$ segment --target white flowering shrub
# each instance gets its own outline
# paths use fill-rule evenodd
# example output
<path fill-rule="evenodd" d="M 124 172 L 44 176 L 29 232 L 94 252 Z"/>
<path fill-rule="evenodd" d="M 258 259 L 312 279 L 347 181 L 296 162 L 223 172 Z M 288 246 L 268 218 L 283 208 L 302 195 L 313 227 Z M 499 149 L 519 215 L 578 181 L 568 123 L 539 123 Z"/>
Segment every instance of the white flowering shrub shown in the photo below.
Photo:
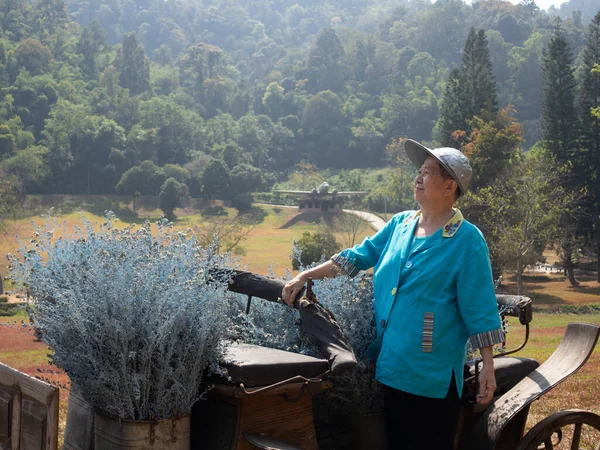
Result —
<path fill-rule="evenodd" d="M 192 236 L 173 231 L 165 220 L 157 224 L 155 231 L 150 223 L 117 230 L 114 215 L 108 213 L 105 223 L 96 232 L 88 220 L 73 233 L 50 217 L 29 242 L 23 244 L 18 255 L 10 256 L 10 276 L 13 281 L 27 286 L 34 301 L 32 313 L 34 325 L 51 349 L 53 362 L 66 371 L 70 378 L 80 386 L 84 397 L 92 406 L 112 416 L 125 419 L 162 419 L 187 414 L 201 394 L 199 390 L 206 368 L 216 370 L 222 336 L 225 331 L 226 283 L 217 281 L 207 282 L 211 268 L 227 266 L 228 261 L 207 248 L 201 248 Z"/>
<path fill-rule="evenodd" d="M 248 315 L 246 312 L 248 296 L 232 293 L 233 300 L 228 303 L 227 319 L 229 332 L 228 336 L 230 340 L 271 348 L 314 356 L 318 356 L 318 350 L 304 338 L 301 331 L 298 311 L 283 304 L 271 302 L 261 298 L 253 297 Z M 270 277 L 275 278 L 272 266 L 269 270 Z M 290 275 L 288 271 L 288 280 Z"/>
<path fill-rule="evenodd" d="M 246 312 L 247 297 L 239 294 L 235 294 L 236 300 L 230 303 L 227 315 L 229 334 L 230 339 L 245 343 L 297 353 L 309 353 L 305 343 L 301 338 L 298 321 L 299 315 L 297 310 L 278 303 L 271 302 L 260 298 L 253 298 L 252 305 L 248 314 Z"/>

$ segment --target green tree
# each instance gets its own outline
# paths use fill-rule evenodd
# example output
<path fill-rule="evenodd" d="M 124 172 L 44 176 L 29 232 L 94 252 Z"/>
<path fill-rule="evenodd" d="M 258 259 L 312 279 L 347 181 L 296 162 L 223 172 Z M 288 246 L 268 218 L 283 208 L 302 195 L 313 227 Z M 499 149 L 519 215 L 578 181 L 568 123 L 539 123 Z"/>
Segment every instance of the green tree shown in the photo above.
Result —
<path fill-rule="evenodd" d="M 189 196 L 189 192 L 186 185 L 178 182 L 175 178 L 168 178 L 162 186 L 160 190 L 159 199 L 159 207 L 163 212 L 169 221 L 173 221 L 177 218 L 174 213 L 175 209 L 184 205 Z"/>
<path fill-rule="evenodd" d="M 301 265 L 305 267 L 315 262 L 319 262 L 322 257 L 328 257 L 338 252 L 341 248 L 334 235 L 328 232 L 318 232 L 316 233 L 304 232 L 301 238 L 295 243 L 301 252 L 300 257 L 300 261 L 295 258 L 292 261 L 292 268 L 298 271 Z"/>
<path fill-rule="evenodd" d="M 485 208 L 482 218 L 486 231 L 486 238 L 490 246 L 490 252 L 501 260 L 504 268 L 516 270 L 518 294 L 523 296 L 523 272 L 527 266 L 543 260 L 542 252 L 557 236 L 557 223 L 564 211 L 574 203 L 574 194 L 566 191 L 561 180 L 564 170 L 558 167 L 553 156 L 542 148 L 535 148 L 516 157 L 509 176 L 496 180 L 487 187 L 480 190 L 476 196 L 477 202 Z"/>
<path fill-rule="evenodd" d="M 343 120 L 342 107 L 342 103 L 339 97 L 333 91 L 327 90 L 320 92 L 314 96 L 307 102 L 302 115 L 302 123 L 305 133 L 315 135 L 325 135 L 332 130 L 340 126 Z"/>
<path fill-rule="evenodd" d="M 23 205 L 29 188 L 33 186 L 38 185 L 45 179 L 48 174 L 45 158 L 47 154 L 47 148 L 40 146 L 32 146 L 19 151 L 13 156 L 3 160 L 0 164 L 3 172 L 13 177 L 15 181 L 14 188 L 19 205 Z"/>
<path fill-rule="evenodd" d="M 572 51 L 565 36 L 559 19 L 558 18 L 555 28 L 547 49 L 543 50 L 542 67 L 544 82 L 542 92 L 542 131 L 545 144 L 557 158 L 561 164 L 572 163 L 576 145 L 577 117 L 575 106 L 576 82 L 574 74 Z"/>
<path fill-rule="evenodd" d="M 33 75 L 41 74 L 47 71 L 52 60 L 52 54 L 49 48 L 41 43 L 40 41 L 34 38 L 28 38 L 21 42 L 17 47 L 15 51 L 15 56 L 18 62 L 23 66 Z"/>
<path fill-rule="evenodd" d="M 565 182 L 568 188 L 573 191 L 579 191 L 584 179 L 577 171 L 582 169 L 577 164 L 580 159 L 577 153 L 577 134 L 578 122 L 575 104 L 576 95 L 576 82 L 574 74 L 572 51 L 564 35 L 560 20 L 558 18 L 555 28 L 547 49 L 543 52 L 542 67 L 544 79 L 544 85 L 542 91 L 542 132 L 544 145 L 556 158 L 559 164 L 568 165 L 569 169 Z M 580 232 L 572 232 L 574 226 L 572 216 L 566 211 L 560 220 L 560 224 L 565 233 L 561 241 L 562 260 L 572 285 L 576 285 L 574 273 L 574 258 L 578 245 L 576 237 Z"/>
<path fill-rule="evenodd" d="M 0 158 L 4 157 L 8 155 L 11 155 L 15 147 L 15 137 L 8 126 L 4 124 L 0 124 Z"/>
<path fill-rule="evenodd" d="M 226 165 L 222 160 L 216 159 L 212 159 L 205 168 L 201 178 L 202 182 L 204 197 L 208 199 L 221 198 L 221 199 L 228 198 L 229 194 L 230 172 Z"/>
<path fill-rule="evenodd" d="M 524 138 L 531 145 L 541 139 L 540 126 L 541 107 L 540 88 L 542 81 L 541 61 L 544 45 L 544 36 L 539 32 L 534 32 L 525 42 L 523 47 L 513 47 L 509 52 L 508 67 L 512 75 L 509 80 L 511 101 L 517 109 L 520 122 L 524 125 Z"/>
<path fill-rule="evenodd" d="M 597 266 L 597 279 L 600 283 L 600 179 L 598 175 L 600 171 L 600 120 L 591 113 L 595 109 L 600 108 L 600 72 L 594 70 L 600 61 L 600 12 L 598 12 L 589 26 L 587 36 L 587 42 L 583 52 L 583 64 L 581 68 L 580 85 L 578 104 L 578 113 L 580 126 L 579 135 L 579 142 L 583 152 L 585 161 L 583 165 L 587 168 L 586 177 L 590 199 L 590 208 L 594 213 L 589 215 L 593 220 L 590 232 L 595 227 L 593 238 L 596 242 Z"/>
<path fill-rule="evenodd" d="M 234 167 L 231 171 L 229 185 L 231 195 L 234 197 L 241 194 L 250 193 L 259 191 L 265 187 L 265 180 L 261 171 L 256 167 L 246 164 L 241 164 Z"/>
<path fill-rule="evenodd" d="M 147 136 L 150 140 L 155 151 L 151 158 L 161 166 L 168 164 L 177 164 L 182 165 L 189 161 L 190 157 L 193 152 L 202 148 L 202 119 L 195 111 L 191 111 L 178 104 L 170 97 L 155 97 L 147 101 L 141 102 L 139 108 L 140 125 L 142 129 L 152 131 Z"/>
<path fill-rule="evenodd" d="M 481 117 L 485 120 L 489 120 L 494 117 L 498 110 L 496 88 L 488 46 L 486 34 L 482 28 L 478 31 L 471 27 L 464 47 L 462 65 L 461 71 L 464 95 L 463 100 L 466 103 L 463 105 L 464 115 L 468 120 L 477 115 Z"/>
<path fill-rule="evenodd" d="M 139 95 L 150 88 L 150 83 L 149 62 L 145 54 L 143 46 L 138 42 L 135 32 L 125 33 L 123 37 L 122 45 L 118 48 L 115 60 L 115 66 L 119 74 L 119 83 L 121 87 L 128 89 L 131 95 Z"/>
<path fill-rule="evenodd" d="M 77 44 L 77 52 L 83 56 L 82 66 L 88 75 L 92 76 L 96 75 L 97 70 L 96 63 L 96 57 L 101 50 L 107 45 L 107 37 L 105 32 L 100 23 L 96 19 L 87 26 L 83 27 Z"/>
<path fill-rule="evenodd" d="M 310 91 L 314 93 L 321 91 L 328 91 L 339 92 L 343 90 L 345 86 L 345 73 L 344 50 L 342 45 L 335 31 L 329 27 L 320 32 L 314 44 L 309 53 L 307 67 Z"/>
<path fill-rule="evenodd" d="M 262 105 L 268 109 L 271 119 L 276 120 L 286 115 L 285 113 L 287 100 L 284 94 L 284 89 L 276 82 L 271 82 L 267 87 L 262 98 Z"/>
<path fill-rule="evenodd" d="M 117 193 L 124 195 L 158 195 L 161 187 L 165 180 L 163 171 L 151 161 L 144 161 L 139 165 L 131 168 L 124 172 L 115 188 Z"/>
<path fill-rule="evenodd" d="M 186 183 L 189 178 L 190 178 L 190 174 L 188 170 L 178 165 L 171 164 L 167 164 L 162 168 L 162 172 L 165 179 L 172 178 L 176 179 L 179 183 Z"/>
<path fill-rule="evenodd" d="M 466 130 L 466 118 L 461 107 L 463 103 L 463 98 L 465 94 L 459 69 L 453 69 L 447 80 L 440 110 L 440 140 L 442 145 L 451 147 L 460 145 L 460 143 L 453 138 L 453 132 L 460 130 Z"/>
<path fill-rule="evenodd" d="M 492 121 L 485 121 L 479 117 L 475 117 L 469 122 L 472 132 L 466 139 L 467 143 L 460 149 L 468 156 L 473 169 L 473 177 L 470 188 L 475 191 L 495 182 L 499 178 L 506 174 L 512 158 L 520 149 L 523 131 L 521 125 L 514 117 L 514 109 L 510 106 L 500 111 Z"/>

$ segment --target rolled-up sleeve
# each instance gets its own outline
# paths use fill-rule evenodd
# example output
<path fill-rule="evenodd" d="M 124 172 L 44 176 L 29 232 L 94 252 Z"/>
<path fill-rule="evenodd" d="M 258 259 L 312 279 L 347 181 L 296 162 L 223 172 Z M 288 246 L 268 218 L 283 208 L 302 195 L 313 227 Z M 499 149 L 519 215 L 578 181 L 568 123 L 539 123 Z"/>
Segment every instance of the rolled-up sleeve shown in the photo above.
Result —
<path fill-rule="evenodd" d="M 333 255 L 331 258 L 340 268 L 343 273 L 351 277 L 355 276 L 362 270 L 366 270 L 375 266 L 379 260 L 397 224 L 404 217 L 406 213 L 401 213 L 396 215 L 382 228 L 374 235 L 364 239 L 362 243 L 358 244 L 351 248 L 346 249 L 337 254 Z"/>
<path fill-rule="evenodd" d="M 468 252 L 468 256 L 462 261 L 457 281 L 457 294 L 460 313 L 470 337 L 470 341 L 474 348 L 482 348 L 504 342 L 505 338 L 498 310 L 488 250 L 483 237 L 477 236 L 473 245 Z"/>

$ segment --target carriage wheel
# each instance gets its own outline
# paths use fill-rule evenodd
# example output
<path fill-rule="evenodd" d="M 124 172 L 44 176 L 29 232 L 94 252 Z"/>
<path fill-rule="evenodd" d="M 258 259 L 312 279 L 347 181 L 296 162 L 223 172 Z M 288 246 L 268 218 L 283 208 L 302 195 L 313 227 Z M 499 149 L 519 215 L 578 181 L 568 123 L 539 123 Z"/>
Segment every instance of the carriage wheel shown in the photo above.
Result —
<path fill-rule="evenodd" d="M 528 432 L 520 442 L 517 450 L 600 450 L 600 416 L 588 411 L 580 410 L 566 410 L 554 413 L 537 424 Z"/>

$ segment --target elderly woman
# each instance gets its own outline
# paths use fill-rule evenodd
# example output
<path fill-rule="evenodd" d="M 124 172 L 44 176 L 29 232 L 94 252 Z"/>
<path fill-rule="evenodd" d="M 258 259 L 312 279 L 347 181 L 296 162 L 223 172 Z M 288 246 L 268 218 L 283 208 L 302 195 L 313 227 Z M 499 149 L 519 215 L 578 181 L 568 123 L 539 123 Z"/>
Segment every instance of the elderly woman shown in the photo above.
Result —
<path fill-rule="evenodd" d="M 464 218 L 452 205 L 467 189 L 472 176 L 472 170 L 466 157 L 458 150 L 450 148 L 430 149 L 412 140 L 407 140 L 404 147 L 407 155 L 418 170 L 414 185 L 414 196 L 421 210 L 398 213 L 378 232 L 352 248 L 344 250 L 320 266 L 302 272 L 287 283 L 283 291 L 283 299 L 292 306 L 298 293 L 309 278 L 320 279 L 343 273 L 354 277 L 359 271 L 374 267 L 374 306 L 377 337 L 367 351 L 376 364 L 376 379 L 383 384 L 389 445 L 389 449 L 452 449 L 463 384 L 463 371 L 467 339 L 482 352 L 483 366 L 479 378 L 478 403 L 489 403 L 496 387 L 491 346 L 504 340 L 498 313 L 487 246 L 481 232 Z"/>

